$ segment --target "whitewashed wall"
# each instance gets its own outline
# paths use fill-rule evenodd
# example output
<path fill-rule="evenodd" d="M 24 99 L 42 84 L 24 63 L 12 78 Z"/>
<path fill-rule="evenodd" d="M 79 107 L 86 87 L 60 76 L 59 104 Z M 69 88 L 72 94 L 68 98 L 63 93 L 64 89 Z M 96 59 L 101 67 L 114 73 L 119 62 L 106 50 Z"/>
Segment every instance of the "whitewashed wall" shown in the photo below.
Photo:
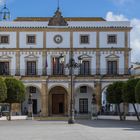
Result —
<path fill-rule="evenodd" d="M 20 44 L 20 48 L 43 48 L 43 32 L 20 32 L 19 36 L 20 40 L 19 38 L 20 42 L 19 40 Z M 34 44 L 27 44 L 26 37 L 28 35 L 36 35 L 36 43 Z"/>
<path fill-rule="evenodd" d="M 16 48 L 16 32 L 0 32 L 0 35 L 8 35 L 9 37 L 9 44 L 0 44 L 0 48 Z"/>
<path fill-rule="evenodd" d="M 46 38 L 47 42 L 47 48 L 70 48 L 70 33 L 68 32 L 47 32 Z M 54 38 L 55 35 L 61 35 L 63 39 L 61 43 L 59 44 L 55 43 Z"/>
<path fill-rule="evenodd" d="M 112 54 L 109 52 L 105 53 L 101 52 L 100 55 L 100 64 L 101 74 L 106 74 L 107 66 L 106 57 Z M 119 66 L 118 64 L 119 68 L 119 74 L 124 74 L 124 53 L 119 54 L 121 53 L 119 53 L 115 53 L 117 54 L 113 54 L 119 57 L 118 59 L 119 61 Z"/>
<path fill-rule="evenodd" d="M 96 48 L 96 32 L 74 32 L 73 37 L 73 42 L 74 48 Z M 89 44 L 81 44 L 80 41 L 80 36 L 82 35 L 89 35 Z"/>
<path fill-rule="evenodd" d="M 74 95 L 75 103 L 75 109 L 78 113 L 79 111 L 79 99 L 83 99 L 84 98 L 88 99 L 88 112 L 91 112 L 91 104 L 92 100 L 93 90 L 91 88 L 87 87 L 87 93 L 80 93 L 80 88 L 77 89 Z"/>
<path fill-rule="evenodd" d="M 21 72 L 20 70 L 21 75 L 25 75 L 26 73 L 27 68 L 26 66 L 27 64 L 26 65 L 26 60 L 31 60 L 27 58 L 27 59 L 25 58 L 31 55 L 29 52 L 25 53 L 22 53 L 21 51 L 20 56 L 20 68 Z M 43 66 L 42 63 L 43 65 L 42 58 L 42 53 L 40 52 L 36 52 L 38 53 L 32 53 L 36 56 L 35 57 L 37 57 L 37 61 L 36 65 L 37 63 L 36 67 L 38 76 L 39 75 L 43 74 L 42 73 Z M 34 60 L 36 60 L 35 58 L 31 59 Z"/>
<path fill-rule="evenodd" d="M 99 39 L 100 37 L 99 42 L 100 42 L 99 45 L 100 43 L 100 48 L 112 48 L 110 47 L 117 48 L 124 48 L 125 44 L 125 36 L 124 32 L 100 32 L 99 37 L 100 35 Z M 113 34 L 117 35 L 117 44 L 108 44 L 107 40 L 107 36 L 110 35 L 112 35 Z"/>

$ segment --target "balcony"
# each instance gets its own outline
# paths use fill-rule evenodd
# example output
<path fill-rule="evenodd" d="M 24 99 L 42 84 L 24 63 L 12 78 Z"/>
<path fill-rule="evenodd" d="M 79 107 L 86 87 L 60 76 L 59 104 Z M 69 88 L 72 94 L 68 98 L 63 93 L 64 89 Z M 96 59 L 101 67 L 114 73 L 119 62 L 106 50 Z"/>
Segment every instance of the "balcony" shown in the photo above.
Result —
<path fill-rule="evenodd" d="M 4 71 L 0 71 L 0 75 L 3 76 L 25 76 L 29 77 L 46 76 L 51 76 L 55 77 L 60 76 L 58 77 L 63 76 L 69 76 L 70 74 L 70 72 L 68 68 L 66 68 L 64 69 L 57 70 L 51 69 L 37 69 L 34 71 L 27 72 L 27 70 L 26 69 L 22 69 L 18 70 L 12 69 Z M 98 73 L 97 74 L 96 69 L 87 69 L 86 71 L 82 70 L 81 70 L 78 68 L 77 68 L 73 70 L 73 75 L 77 76 L 78 77 L 88 77 L 100 75 L 104 75 L 106 77 L 114 77 L 119 76 L 128 75 L 132 74 L 127 70 L 129 69 L 124 70 L 123 68 L 119 69 L 116 70 L 118 71 L 107 71 L 107 69 L 100 69 Z"/>

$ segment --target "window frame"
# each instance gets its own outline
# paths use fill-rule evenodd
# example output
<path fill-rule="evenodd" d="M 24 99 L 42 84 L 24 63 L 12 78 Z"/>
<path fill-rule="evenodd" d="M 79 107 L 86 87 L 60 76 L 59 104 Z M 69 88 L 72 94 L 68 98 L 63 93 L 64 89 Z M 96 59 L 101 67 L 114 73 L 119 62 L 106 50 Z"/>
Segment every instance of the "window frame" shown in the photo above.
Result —
<path fill-rule="evenodd" d="M 90 44 L 90 35 L 88 34 L 80 34 L 80 44 Z M 84 37 L 87 36 L 88 38 L 88 42 L 82 42 L 82 37 Z"/>
<path fill-rule="evenodd" d="M 29 92 L 32 93 L 36 93 L 37 89 L 36 87 L 32 86 L 29 87 Z"/>
<path fill-rule="evenodd" d="M 88 100 L 89 102 L 88 98 L 79 98 L 79 113 L 82 114 L 87 114 L 89 110 L 88 109 Z M 83 104 L 81 104 L 82 101 Z M 85 103 L 86 101 L 86 105 Z M 81 108 L 82 108 L 82 109 L 81 110 Z"/>
<path fill-rule="evenodd" d="M 6 45 L 10 43 L 10 35 L 0 35 L 0 44 L 2 44 Z M 7 37 L 8 39 L 8 41 L 6 42 L 2 42 L 1 36 L 2 37 Z"/>
<path fill-rule="evenodd" d="M 81 86 L 80 89 L 80 93 L 87 93 L 87 86 Z M 84 87 L 86 89 L 81 89 Z"/>
<path fill-rule="evenodd" d="M 107 37 L 107 44 L 117 44 L 117 34 L 108 34 Z M 109 37 L 110 37 L 113 36 L 115 37 L 115 42 L 110 41 Z"/>
<path fill-rule="evenodd" d="M 26 44 L 29 45 L 36 45 L 36 34 L 27 34 L 26 37 Z M 34 37 L 34 42 L 27 42 L 30 40 L 28 38 L 30 37 Z"/>

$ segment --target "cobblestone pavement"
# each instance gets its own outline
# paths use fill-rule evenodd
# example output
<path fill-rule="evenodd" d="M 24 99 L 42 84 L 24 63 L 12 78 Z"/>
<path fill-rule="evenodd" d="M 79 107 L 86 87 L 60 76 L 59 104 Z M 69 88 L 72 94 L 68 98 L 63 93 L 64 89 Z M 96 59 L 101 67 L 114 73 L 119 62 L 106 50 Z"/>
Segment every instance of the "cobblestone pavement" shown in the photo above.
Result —
<path fill-rule="evenodd" d="M 10 121 L 12 122 L 6 121 L 0 121 L 0 140 L 140 140 L 140 122 L 132 121 L 125 121 L 101 120 L 92 120 L 94 121 L 86 120 L 80 120 L 75 123 L 77 124 L 70 125 L 65 121 L 37 121 L 26 120 L 22 121 Z"/>

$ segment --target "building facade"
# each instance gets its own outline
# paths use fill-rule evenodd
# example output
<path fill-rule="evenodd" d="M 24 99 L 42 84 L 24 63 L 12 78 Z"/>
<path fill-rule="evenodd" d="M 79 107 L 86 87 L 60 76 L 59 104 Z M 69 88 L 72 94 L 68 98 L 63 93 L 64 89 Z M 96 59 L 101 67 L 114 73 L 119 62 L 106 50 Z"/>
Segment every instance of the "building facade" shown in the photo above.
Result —
<path fill-rule="evenodd" d="M 64 18 L 58 7 L 53 17 L 44 18 L 38 17 L 20 17 L 12 21 L 0 21 L 0 76 L 12 76 L 22 81 L 26 87 L 26 99 L 22 106 L 22 113 L 28 106 L 28 102 L 29 94 L 32 93 L 33 103 L 33 113 L 36 114 L 41 111 L 42 116 L 61 115 L 69 115 L 70 110 L 71 88 L 71 82 L 70 71 L 66 66 L 69 62 L 71 51 L 76 62 L 78 62 L 78 57 L 82 58 L 82 64 L 73 70 L 73 82 L 72 84 L 73 88 L 74 106 L 76 114 L 87 114 L 91 112 L 91 103 L 93 94 L 96 95 L 97 105 L 99 111 L 101 106 L 106 104 L 105 97 L 105 90 L 110 83 L 121 80 L 125 81 L 129 78 L 130 56 L 131 49 L 130 48 L 130 31 L 131 29 L 129 21 L 118 21 L 114 22 L 108 21 L 102 18 L 86 18 L 82 17 L 74 18 Z M 64 55 L 64 63 L 60 63 L 60 55 Z"/>

